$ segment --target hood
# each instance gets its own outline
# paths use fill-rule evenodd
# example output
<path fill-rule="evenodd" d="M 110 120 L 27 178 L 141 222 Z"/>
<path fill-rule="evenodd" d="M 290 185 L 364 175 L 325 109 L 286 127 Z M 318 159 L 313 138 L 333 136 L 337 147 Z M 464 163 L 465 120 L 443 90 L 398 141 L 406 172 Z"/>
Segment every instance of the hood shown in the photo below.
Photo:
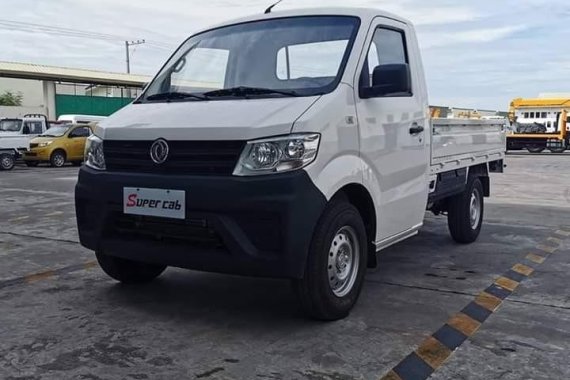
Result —
<path fill-rule="evenodd" d="M 95 133 L 104 139 L 115 140 L 154 140 L 160 138 L 164 138 L 168 140 L 247 140 L 290 133 L 294 122 L 320 98 L 316 97 L 290 97 L 282 98 L 176 102 L 168 103 L 153 103 L 131 104 L 100 123 L 96 128 Z"/>
<path fill-rule="evenodd" d="M 31 143 L 35 143 L 39 144 L 40 143 L 54 141 L 61 138 L 61 136 L 59 137 L 38 137 L 34 138 L 29 142 Z"/>

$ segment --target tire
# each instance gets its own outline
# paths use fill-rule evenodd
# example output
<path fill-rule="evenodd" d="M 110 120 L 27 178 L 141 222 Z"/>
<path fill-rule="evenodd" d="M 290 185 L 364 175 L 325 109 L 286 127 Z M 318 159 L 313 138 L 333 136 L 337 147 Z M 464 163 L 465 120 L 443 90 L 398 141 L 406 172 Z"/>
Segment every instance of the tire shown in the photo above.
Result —
<path fill-rule="evenodd" d="M 11 170 L 14 168 L 15 164 L 15 158 L 13 154 L 9 154 L 5 153 L 6 154 L 0 154 L 0 170 L 4 170 L 6 171 Z"/>
<path fill-rule="evenodd" d="M 25 161 L 26 166 L 29 167 L 37 167 L 39 164 L 39 162 L 37 161 Z"/>
<path fill-rule="evenodd" d="M 457 243 L 464 244 L 470 244 L 477 240 L 480 233 L 484 216 L 484 195 L 482 181 L 476 177 L 471 177 L 464 192 L 455 196 L 450 198 L 448 202 L 448 226 L 452 237 Z"/>
<path fill-rule="evenodd" d="M 52 167 L 56 167 L 59 168 L 64 166 L 66 162 L 66 155 L 64 151 L 60 150 L 56 150 L 51 154 L 50 159 L 50 163 Z"/>
<path fill-rule="evenodd" d="M 130 260 L 107 255 L 97 250 L 96 255 L 99 264 L 105 273 L 110 277 L 124 284 L 142 284 L 151 282 L 159 276 L 165 271 L 166 266 L 149 264 Z"/>
<path fill-rule="evenodd" d="M 547 148 L 540 146 L 531 146 L 527 147 L 527 149 L 530 153 L 536 154 L 541 153 Z"/>
<path fill-rule="evenodd" d="M 359 298 L 364 280 L 367 264 L 368 239 L 363 221 L 357 209 L 346 201 L 334 201 L 326 208 L 315 229 L 307 260 L 304 278 L 297 280 L 293 280 L 293 287 L 303 310 L 310 318 L 326 321 L 334 321 L 347 317 Z"/>
<path fill-rule="evenodd" d="M 557 154 L 561 154 L 565 152 L 566 151 L 566 147 L 561 147 L 559 148 L 551 148 L 549 149 L 551 153 Z"/>

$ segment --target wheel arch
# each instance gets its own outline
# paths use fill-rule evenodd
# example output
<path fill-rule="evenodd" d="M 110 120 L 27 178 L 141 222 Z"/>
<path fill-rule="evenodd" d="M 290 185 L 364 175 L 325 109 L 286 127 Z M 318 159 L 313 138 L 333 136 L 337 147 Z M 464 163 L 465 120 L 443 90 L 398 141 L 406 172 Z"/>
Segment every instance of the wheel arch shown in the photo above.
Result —
<path fill-rule="evenodd" d="M 468 177 L 478 177 L 483 185 L 483 191 L 485 197 L 490 197 L 490 185 L 489 170 L 488 163 L 483 163 L 485 164 L 480 164 L 469 168 Z"/>
<path fill-rule="evenodd" d="M 357 208 L 363 220 L 366 229 L 368 244 L 368 267 L 373 268 L 377 266 L 376 251 L 376 246 L 374 242 L 376 238 L 377 228 L 377 219 L 376 210 L 373 199 L 369 192 L 362 184 L 356 183 L 351 183 L 344 186 L 336 192 L 332 199 L 343 199 L 347 201 Z"/>

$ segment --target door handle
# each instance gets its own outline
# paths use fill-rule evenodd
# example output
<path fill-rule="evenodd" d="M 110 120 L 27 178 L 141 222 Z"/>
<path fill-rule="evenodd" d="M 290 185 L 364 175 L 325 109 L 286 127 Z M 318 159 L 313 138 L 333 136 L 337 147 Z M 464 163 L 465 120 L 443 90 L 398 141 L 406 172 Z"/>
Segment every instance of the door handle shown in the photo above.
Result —
<path fill-rule="evenodd" d="M 422 126 L 416 125 L 418 124 L 413 124 L 411 128 L 409 129 L 409 133 L 412 135 L 416 135 L 421 133 L 425 131 L 425 128 Z"/>

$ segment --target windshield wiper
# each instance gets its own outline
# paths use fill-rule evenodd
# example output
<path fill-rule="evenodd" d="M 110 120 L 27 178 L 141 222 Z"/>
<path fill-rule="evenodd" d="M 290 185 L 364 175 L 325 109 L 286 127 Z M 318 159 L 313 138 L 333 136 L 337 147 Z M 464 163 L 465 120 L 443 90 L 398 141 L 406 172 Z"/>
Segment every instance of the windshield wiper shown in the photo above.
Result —
<path fill-rule="evenodd" d="M 181 92 L 168 92 L 166 93 L 161 93 L 148 96 L 146 99 L 150 101 L 157 100 L 178 100 L 187 99 L 191 98 L 206 101 L 209 97 L 196 94 Z"/>
<path fill-rule="evenodd" d="M 281 90 L 266 88 L 239 86 L 241 87 L 236 87 L 225 89 L 216 90 L 204 93 L 203 95 L 207 97 L 223 97 L 228 96 L 245 97 L 249 95 L 279 94 L 287 96 L 296 97 L 300 96 L 297 92 L 293 91 Z"/>

